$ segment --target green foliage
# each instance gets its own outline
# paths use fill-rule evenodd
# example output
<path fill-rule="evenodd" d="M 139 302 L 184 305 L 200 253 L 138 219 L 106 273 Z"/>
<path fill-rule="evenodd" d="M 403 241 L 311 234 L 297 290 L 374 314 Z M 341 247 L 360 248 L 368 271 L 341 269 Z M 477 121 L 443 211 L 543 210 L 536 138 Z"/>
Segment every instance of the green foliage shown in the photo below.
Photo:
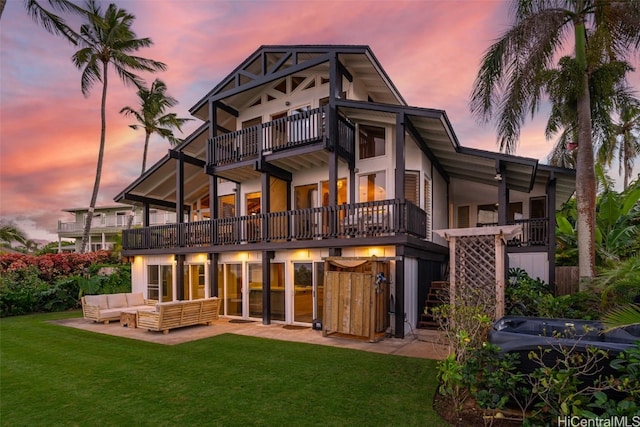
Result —
<path fill-rule="evenodd" d="M 509 314 L 535 316 L 542 300 L 549 296 L 553 297 L 551 287 L 544 282 L 538 279 L 533 279 L 529 277 L 525 270 L 518 268 L 511 268 L 509 271 L 509 278 L 507 286 L 505 290 L 505 302 Z"/>
<path fill-rule="evenodd" d="M 131 288 L 131 277 L 130 264 L 120 265 L 113 262 L 112 254 L 105 252 L 87 254 L 47 254 L 39 256 L 17 255 L 0 255 L 0 317 L 11 316 L 39 312 L 61 311 L 78 308 L 80 295 L 87 294 L 130 292 Z M 107 274 L 101 274 L 101 267 L 115 267 L 114 271 Z"/>
<path fill-rule="evenodd" d="M 611 362 L 610 366 L 620 373 L 618 375 L 607 378 L 602 381 L 603 386 L 622 394 L 622 398 L 615 399 L 603 391 L 598 391 L 593 395 L 594 399 L 588 406 L 598 413 L 599 416 L 626 416 L 631 417 L 640 414 L 640 406 L 638 403 L 640 400 L 640 342 L 636 346 L 621 353 Z M 595 413 L 585 411 L 585 415 L 595 417 Z"/>
<path fill-rule="evenodd" d="M 483 409 L 504 409 L 513 394 L 528 394 L 528 390 L 523 389 L 523 376 L 517 370 L 517 354 L 507 354 L 500 358 L 499 347 L 485 342 L 482 346 L 471 350 L 466 364 L 461 367 L 463 384 L 469 389 L 477 404 Z"/>
<path fill-rule="evenodd" d="M 621 193 L 608 189 L 598 196 L 596 203 L 596 223 L 595 232 L 596 254 L 596 265 L 601 269 L 611 268 L 621 261 L 640 258 L 640 181 L 636 180 Z M 556 265 L 577 265 L 577 233 L 576 229 L 577 217 L 577 210 L 575 200 L 570 200 L 556 215 L 556 236 L 557 240 L 556 255 Z"/>
<path fill-rule="evenodd" d="M 554 297 L 550 286 L 541 280 L 530 278 L 523 269 L 510 269 L 508 285 L 505 290 L 505 299 L 509 315 L 523 315 L 535 317 L 570 318 L 579 319 L 597 319 L 601 316 L 600 300 L 598 296 L 592 292 L 579 292 L 574 294 Z"/>

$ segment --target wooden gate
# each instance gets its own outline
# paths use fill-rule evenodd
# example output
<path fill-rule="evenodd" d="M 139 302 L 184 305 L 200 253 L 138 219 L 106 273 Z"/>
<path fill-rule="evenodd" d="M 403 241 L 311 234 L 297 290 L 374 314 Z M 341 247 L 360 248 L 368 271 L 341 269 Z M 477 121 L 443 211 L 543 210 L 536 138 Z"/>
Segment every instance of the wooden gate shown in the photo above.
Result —
<path fill-rule="evenodd" d="M 371 273 L 367 273 L 347 271 L 325 271 L 324 311 L 323 316 L 323 337 L 332 334 L 340 334 L 355 338 L 364 338 L 370 341 L 376 341 L 382 338 L 389 325 L 388 305 L 389 297 L 389 286 L 382 265 L 372 266 Z M 378 274 L 382 274 L 383 280 Z"/>

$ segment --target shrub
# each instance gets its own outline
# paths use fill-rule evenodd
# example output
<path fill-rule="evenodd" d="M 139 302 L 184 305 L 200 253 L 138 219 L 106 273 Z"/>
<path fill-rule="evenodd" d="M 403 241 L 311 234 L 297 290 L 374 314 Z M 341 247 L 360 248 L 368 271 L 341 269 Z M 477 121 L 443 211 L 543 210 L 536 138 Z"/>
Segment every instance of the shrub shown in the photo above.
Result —
<path fill-rule="evenodd" d="M 0 317 L 48 311 L 60 311 L 79 307 L 79 297 L 85 293 L 107 293 L 128 292 L 131 288 L 131 274 L 129 265 L 120 265 L 112 253 L 105 251 L 83 254 L 48 254 L 37 256 L 18 254 L 10 254 L 0 255 Z M 99 274 L 101 267 L 118 265 L 115 272 L 107 275 Z"/>

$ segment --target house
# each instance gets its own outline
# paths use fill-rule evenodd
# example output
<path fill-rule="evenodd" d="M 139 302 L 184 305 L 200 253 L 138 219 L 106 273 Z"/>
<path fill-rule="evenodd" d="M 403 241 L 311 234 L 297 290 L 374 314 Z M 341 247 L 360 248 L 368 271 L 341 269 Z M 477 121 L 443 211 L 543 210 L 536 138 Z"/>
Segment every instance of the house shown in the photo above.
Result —
<path fill-rule="evenodd" d="M 95 208 L 92 221 L 88 245 L 90 251 L 105 250 L 113 250 L 114 246 L 120 239 L 121 231 L 129 227 L 128 223 L 132 213 L 132 206 L 123 204 L 113 204 Z M 62 210 L 73 215 L 73 221 L 67 221 L 59 220 L 57 225 L 58 243 L 58 252 L 68 252 L 71 250 L 66 246 L 62 246 L 62 239 L 75 239 L 75 248 L 72 252 L 79 252 L 81 248 L 81 243 L 89 209 L 85 208 L 70 208 Z M 175 223 L 175 212 L 152 209 L 147 211 L 148 217 L 145 223 L 149 225 Z M 140 227 L 143 223 L 143 210 L 138 207 L 135 211 L 131 226 Z"/>
<path fill-rule="evenodd" d="M 388 285 L 388 309 L 384 312 L 391 334 L 399 338 L 417 324 L 431 282 L 447 278 L 448 242 L 431 231 L 437 229 L 516 223 L 523 227 L 523 234 L 509 245 L 509 262 L 547 281 L 554 281 L 554 211 L 575 192 L 574 171 L 541 165 L 538 160 L 461 147 L 444 110 L 408 106 L 368 46 L 261 46 L 189 110 L 193 116 L 203 121 L 201 126 L 138 179 L 116 196 L 116 202 L 139 205 L 145 213 L 155 208 L 179 211 L 177 223 L 126 230 L 123 234 L 123 254 L 132 259 L 133 290 L 161 300 L 179 300 L 213 296 L 222 298 L 222 316 L 305 325 L 322 319 L 326 278 L 329 271 L 372 271 L 359 263 L 373 261 Z"/>

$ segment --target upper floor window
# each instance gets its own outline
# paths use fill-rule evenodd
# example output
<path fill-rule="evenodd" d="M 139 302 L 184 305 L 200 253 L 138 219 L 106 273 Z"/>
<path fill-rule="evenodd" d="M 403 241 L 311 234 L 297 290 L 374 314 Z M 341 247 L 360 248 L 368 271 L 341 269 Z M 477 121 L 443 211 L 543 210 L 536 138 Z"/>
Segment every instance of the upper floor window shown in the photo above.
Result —
<path fill-rule="evenodd" d="M 385 200 L 386 196 L 386 183 L 385 172 L 378 172 L 365 175 L 361 175 L 359 178 L 359 202 L 367 202 L 381 200 Z"/>
<path fill-rule="evenodd" d="M 385 155 L 385 128 L 365 125 L 359 125 L 359 159 L 365 159 Z"/>

